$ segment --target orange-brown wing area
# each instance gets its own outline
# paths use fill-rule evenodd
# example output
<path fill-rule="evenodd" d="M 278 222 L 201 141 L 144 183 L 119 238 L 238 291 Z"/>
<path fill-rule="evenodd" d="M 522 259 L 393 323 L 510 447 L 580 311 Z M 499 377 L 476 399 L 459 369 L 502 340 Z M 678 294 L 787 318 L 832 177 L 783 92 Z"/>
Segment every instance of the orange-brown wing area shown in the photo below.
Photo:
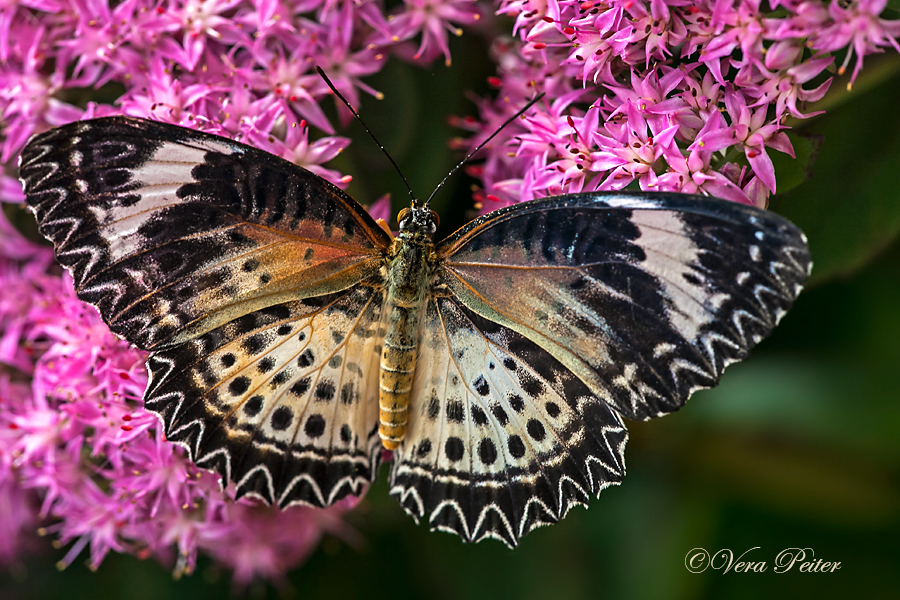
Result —
<path fill-rule="evenodd" d="M 592 392 L 629 418 L 646 419 L 678 409 L 695 389 L 714 386 L 727 365 L 745 357 L 750 348 L 768 335 L 802 288 L 811 265 L 805 237 L 793 224 L 773 213 L 722 201 L 677 194 L 596 193 L 564 196 L 512 206 L 476 220 L 437 245 L 441 262 L 435 285 L 445 286 L 472 312 L 507 327 L 541 347 L 584 382 Z"/>
<path fill-rule="evenodd" d="M 20 172 L 29 206 L 34 210 L 41 232 L 55 244 L 58 260 L 71 271 L 79 298 L 96 306 L 111 329 L 142 349 L 158 349 L 182 343 L 247 313 L 290 300 L 338 292 L 379 273 L 390 238 L 356 202 L 333 185 L 288 161 L 231 140 L 171 125 L 127 117 L 112 117 L 74 123 L 35 136 L 23 151 Z"/>

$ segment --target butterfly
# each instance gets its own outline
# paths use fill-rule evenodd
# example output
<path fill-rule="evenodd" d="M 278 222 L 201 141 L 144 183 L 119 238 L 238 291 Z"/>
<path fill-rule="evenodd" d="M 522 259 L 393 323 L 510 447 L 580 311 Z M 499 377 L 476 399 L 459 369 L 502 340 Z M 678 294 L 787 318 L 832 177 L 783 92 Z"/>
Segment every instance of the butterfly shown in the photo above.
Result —
<path fill-rule="evenodd" d="M 54 243 L 58 261 L 71 272 L 79 298 L 95 306 L 110 329 L 149 354 L 145 406 L 160 416 L 169 440 L 185 446 L 194 461 L 235 484 L 237 496 L 257 497 L 271 504 L 327 506 L 350 494 L 358 495 L 375 479 L 384 448 L 393 450 L 389 490 L 413 518 L 473 542 L 490 536 L 514 547 L 529 530 L 555 522 L 624 477 L 625 419 L 644 420 L 678 410 L 695 390 L 715 386 L 726 366 L 740 359 L 775 327 L 800 292 L 812 265 L 805 235 L 777 214 L 720 200 L 673 193 L 594 192 L 563 195 L 514 205 L 475 219 L 439 243 L 432 242 L 437 217 L 419 200 L 399 214 L 399 236 L 393 237 L 340 189 L 293 163 L 236 141 L 168 124 L 129 117 L 111 117 L 68 124 L 33 137 L 23 151 L 19 172 L 41 233 Z"/>

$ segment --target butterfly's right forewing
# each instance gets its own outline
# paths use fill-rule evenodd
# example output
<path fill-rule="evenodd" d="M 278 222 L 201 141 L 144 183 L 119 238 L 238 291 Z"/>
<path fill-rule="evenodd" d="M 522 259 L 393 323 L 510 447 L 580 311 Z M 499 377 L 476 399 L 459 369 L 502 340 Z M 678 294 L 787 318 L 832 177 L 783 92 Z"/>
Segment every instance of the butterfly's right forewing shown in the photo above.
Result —
<path fill-rule="evenodd" d="M 470 310 L 519 333 L 545 349 L 627 418 L 646 419 L 678 409 L 696 389 L 715 386 L 726 365 L 741 359 L 774 327 L 801 290 L 811 265 L 808 247 L 801 231 L 779 215 L 733 203 L 683 195 L 599 193 L 564 196 L 518 205 L 481 217 L 440 244 L 436 250 L 444 261 L 438 277 Z"/>

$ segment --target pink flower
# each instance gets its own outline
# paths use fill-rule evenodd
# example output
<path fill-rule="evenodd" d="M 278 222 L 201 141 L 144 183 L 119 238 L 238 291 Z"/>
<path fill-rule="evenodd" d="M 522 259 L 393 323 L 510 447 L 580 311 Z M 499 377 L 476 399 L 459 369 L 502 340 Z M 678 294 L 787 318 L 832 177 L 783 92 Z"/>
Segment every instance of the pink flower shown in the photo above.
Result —
<path fill-rule="evenodd" d="M 646 68 L 654 60 L 665 60 L 671 56 L 672 52 L 686 40 L 687 34 L 687 28 L 679 13 L 671 12 L 667 3 L 660 0 L 654 0 L 651 4 L 651 11 L 647 11 L 645 6 L 639 2 L 630 3 L 626 9 L 633 18 L 632 32 L 625 41 L 629 43 L 628 53 L 635 56 L 625 59 L 630 65 L 637 61 L 637 55 L 642 54 Z M 688 2 L 670 2 L 672 6 L 688 4 Z"/>
<path fill-rule="evenodd" d="M 596 189 L 617 190 L 622 189 L 635 180 L 639 181 L 642 189 L 653 189 L 656 185 L 657 174 L 653 167 L 658 168 L 658 162 L 666 156 L 666 150 L 673 146 L 678 127 L 673 124 L 657 132 L 653 130 L 639 109 L 631 100 L 627 100 L 618 115 L 624 115 L 624 119 L 612 120 L 605 126 L 610 136 L 597 135 L 601 151 L 592 153 L 592 171 L 609 171 L 608 175 Z"/>
<path fill-rule="evenodd" d="M 692 145 L 686 157 L 681 151 L 676 151 L 670 146 L 665 150 L 669 166 L 668 171 L 658 177 L 656 187 L 661 191 L 675 191 L 689 193 L 703 193 L 728 200 L 747 204 L 751 204 L 750 200 L 738 186 L 724 174 L 713 169 L 712 164 L 714 145 L 707 145 L 700 141 Z M 698 134 L 697 139 L 701 140 L 705 137 L 712 137 L 714 133 L 725 129 L 724 120 L 720 113 L 713 113 Z"/>
<path fill-rule="evenodd" d="M 201 100 L 217 91 L 214 86 L 206 83 L 183 84 L 181 80 L 174 77 L 166 61 L 160 58 L 153 58 L 147 68 L 147 75 L 136 77 L 140 87 L 125 95 L 121 101 L 122 112 L 129 115 L 146 117 L 151 116 L 157 119 L 190 127 L 194 117 L 194 111 Z"/>
<path fill-rule="evenodd" d="M 776 186 L 776 173 L 767 151 L 773 148 L 793 155 L 782 125 L 786 117 L 807 118 L 803 105 L 821 99 L 830 86 L 830 78 L 813 84 L 833 61 L 832 54 L 852 44 L 844 65 L 854 51 L 858 57 L 856 76 L 863 55 L 890 46 L 899 49 L 900 22 L 880 19 L 885 2 L 873 0 L 847 4 L 832 0 L 827 5 L 793 0 L 766 5 L 754 0 L 718 1 L 642 0 L 556 0 L 548 2 L 499 1 L 498 12 L 515 17 L 518 42 L 496 44 L 499 73 L 495 78 L 500 100 L 480 105 L 484 126 L 470 141 L 470 147 L 495 127 L 497 113 L 510 114 L 510 99 L 527 97 L 524 81 L 547 93 L 547 107 L 576 87 L 583 93 L 562 112 L 547 111 L 546 118 L 536 114 L 523 121 L 528 130 L 506 144 L 488 149 L 483 171 L 486 193 L 475 194 L 479 203 L 495 194 L 506 202 L 526 199 L 547 193 L 597 188 L 618 189 L 637 179 L 644 189 L 652 189 L 658 182 L 667 189 L 718 194 L 734 201 L 764 205 Z M 591 165 L 572 162 L 582 149 L 560 143 L 568 121 L 576 124 L 587 111 L 601 107 Z M 733 149 L 746 155 L 750 169 L 742 169 L 725 159 Z M 503 156 L 515 147 L 515 161 Z M 725 111 L 730 120 L 718 118 Z"/>
<path fill-rule="evenodd" d="M 900 34 L 900 21 L 889 21 L 879 18 L 887 5 L 887 0 L 857 0 L 848 4 L 834 0 L 828 4 L 828 14 L 834 20 L 817 32 L 813 32 L 812 47 L 818 50 L 833 52 L 849 46 L 845 59 L 839 70 L 842 75 L 854 53 L 857 58 L 851 79 L 852 84 L 862 67 L 864 55 L 882 51 L 882 48 L 890 46 L 900 53 L 900 45 L 896 39 Z"/>
<path fill-rule="evenodd" d="M 268 136 L 264 136 L 254 133 L 248 134 L 248 141 L 254 145 L 280 156 L 305 168 L 341 187 L 345 186 L 353 179 L 348 175 L 342 176 L 336 171 L 322 167 L 321 164 L 330 161 L 343 151 L 350 143 L 350 139 L 339 137 L 326 137 L 310 143 L 309 138 L 309 128 L 305 120 L 298 122 L 293 121 L 287 123 L 286 132 L 284 140 Z"/>
<path fill-rule="evenodd" d="M 243 0 L 187 0 L 183 2 L 172 0 L 157 8 L 158 16 L 144 24 L 167 35 L 161 38 L 158 47 L 162 55 L 173 60 L 189 71 L 194 71 L 204 54 L 212 49 L 211 45 L 249 45 L 249 39 L 245 31 L 231 17 L 233 10 Z"/>
<path fill-rule="evenodd" d="M 471 25 L 480 19 L 480 15 L 475 6 L 473 0 L 404 0 L 404 9 L 390 21 L 389 26 L 392 33 L 391 42 L 406 40 L 421 32 L 422 36 L 421 42 L 411 58 L 417 61 L 430 61 L 439 55 L 443 55 L 447 66 L 450 66 L 450 53 L 446 34 L 450 32 L 457 36 L 462 34 L 462 30 L 458 28 L 457 24 Z"/>
<path fill-rule="evenodd" d="M 831 57 L 813 59 L 805 62 L 791 61 L 782 69 L 769 70 L 761 66 L 757 67 L 761 73 L 761 84 L 750 82 L 744 84 L 745 94 L 758 99 L 753 105 L 766 107 L 774 103 L 776 115 L 789 115 L 798 118 L 806 118 L 822 112 L 803 114 L 797 106 L 798 102 L 813 102 L 822 98 L 830 86 L 830 79 L 813 89 L 807 89 L 802 86 L 816 77 L 834 61 Z M 767 55 L 767 65 L 779 63 L 770 59 L 785 45 L 775 44 Z M 802 48 L 796 48 L 797 52 L 794 56 L 798 58 Z M 783 64 L 789 61 L 779 61 Z"/>
<path fill-rule="evenodd" d="M 794 152 L 787 135 L 781 131 L 782 127 L 776 123 L 766 121 L 767 106 L 752 110 L 746 104 L 743 96 L 730 89 L 725 96 L 725 103 L 732 122 L 731 128 L 714 131 L 707 135 L 700 134 L 692 148 L 704 143 L 709 151 L 721 150 L 732 144 L 743 150 L 754 172 L 765 185 L 774 193 L 776 184 L 774 168 L 771 160 L 766 151 L 767 146 L 793 156 Z M 727 139 L 728 131 L 732 137 Z"/>
<path fill-rule="evenodd" d="M 13 60 L 0 64 L 0 115 L 5 123 L 3 144 L 0 153 L 0 162 L 10 162 L 28 138 L 37 131 L 39 126 L 44 123 L 56 125 L 78 118 L 80 111 L 54 98 L 53 94 L 63 86 L 64 74 L 58 66 L 51 74 L 45 74 L 45 58 L 42 54 L 41 47 L 49 36 L 44 28 L 20 27 L 16 32 L 22 53 Z"/>
<path fill-rule="evenodd" d="M 575 21 L 571 27 L 574 37 L 575 49 L 566 60 L 569 64 L 580 65 L 582 85 L 586 85 L 589 80 L 596 85 L 599 81 L 614 83 L 613 65 L 625 50 L 634 31 L 631 25 L 622 25 L 623 14 L 620 8 L 612 8 L 602 11 L 595 19 Z"/>
<path fill-rule="evenodd" d="M 135 0 L 123 2 L 112 8 L 107 3 L 94 0 L 73 0 L 75 20 L 71 36 L 58 40 L 59 60 L 64 64 L 72 64 L 73 78 L 66 84 L 70 86 L 101 86 L 115 76 L 116 70 L 107 68 L 111 65 L 138 65 L 142 59 L 136 50 L 131 46 L 129 37 L 135 32 L 122 24 L 133 23 L 138 17 L 139 3 Z"/>

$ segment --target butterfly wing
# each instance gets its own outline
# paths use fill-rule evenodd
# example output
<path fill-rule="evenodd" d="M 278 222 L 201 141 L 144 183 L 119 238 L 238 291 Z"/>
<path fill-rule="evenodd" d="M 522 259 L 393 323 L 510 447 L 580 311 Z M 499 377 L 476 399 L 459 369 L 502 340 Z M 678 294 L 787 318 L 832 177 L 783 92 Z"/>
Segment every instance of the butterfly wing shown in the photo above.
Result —
<path fill-rule="evenodd" d="M 34 137 L 23 151 L 20 174 L 41 233 L 55 243 L 58 260 L 71 271 L 79 298 L 96 306 L 110 328 L 140 348 L 154 351 L 147 360 L 151 378 L 145 397 L 146 406 L 162 416 L 169 439 L 187 445 L 193 459 L 237 483 L 237 495 L 252 494 L 272 502 L 328 505 L 374 478 L 380 454 L 375 428 L 377 421 L 377 343 L 383 281 L 381 269 L 390 238 L 360 206 L 333 185 L 287 161 L 231 140 L 165 124 L 123 116 L 74 123 Z"/>
<path fill-rule="evenodd" d="M 333 293 L 378 274 L 390 238 L 356 202 L 322 178 L 270 154 L 223 138 L 167 124 L 126 117 L 111 117 L 73 123 L 38 135 L 24 148 L 20 169 L 28 204 L 35 212 L 41 233 L 55 243 L 58 260 L 72 272 L 79 298 L 96 306 L 111 329 L 142 349 L 150 350 L 183 342 L 252 311 L 293 299 Z"/>
<path fill-rule="evenodd" d="M 534 528 L 560 520 L 572 506 L 585 503 L 605 487 L 619 483 L 624 475 L 624 449 L 627 433 L 619 415 L 549 353 L 519 333 L 478 315 L 452 294 L 437 292 L 428 302 L 411 398 L 409 428 L 404 443 L 395 451 L 390 493 L 398 497 L 405 510 L 418 520 L 428 513 L 431 528 L 457 533 L 469 542 L 492 536 L 514 547 L 520 537 Z"/>
<path fill-rule="evenodd" d="M 597 194 L 569 195 L 518 205 L 481 217 L 443 241 L 436 250 L 444 260 L 438 279 L 468 308 L 523 335 L 545 349 L 627 418 L 646 419 L 677 410 L 696 389 L 715 386 L 725 366 L 741 359 L 774 328 L 799 293 L 812 265 L 804 234 L 789 221 L 773 213 L 733 203 L 683 194 Z"/>
<path fill-rule="evenodd" d="M 283 506 L 297 503 L 325 507 L 348 494 L 360 494 L 364 485 L 376 478 L 382 444 L 377 434 L 379 350 L 383 288 L 376 282 L 363 282 L 350 290 L 334 294 L 291 301 L 254 311 L 185 343 L 152 353 L 148 361 L 150 380 L 145 397 L 145 407 L 159 413 L 165 425 L 168 439 L 185 445 L 198 465 L 220 471 L 225 481 L 235 481 L 237 497 L 249 494 Z"/>
<path fill-rule="evenodd" d="M 415 518 L 430 513 L 429 524 L 472 541 L 493 536 L 513 545 L 532 528 L 561 519 L 571 507 L 623 478 L 626 433 L 620 416 L 643 420 L 678 409 L 695 389 L 714 386 L 727 365 L 746 356 L 749 349 L 770 332 L 798 294 L 811 266 L 803 233 L 778 215 L 730 203 L 689 196 L 615 193 L 573 195 L 520 204 L 479 218 L 437 245 L 441 261 L 429 305 L 411 397 L 409 435 L 395 454 L 391 491 Z"/>

